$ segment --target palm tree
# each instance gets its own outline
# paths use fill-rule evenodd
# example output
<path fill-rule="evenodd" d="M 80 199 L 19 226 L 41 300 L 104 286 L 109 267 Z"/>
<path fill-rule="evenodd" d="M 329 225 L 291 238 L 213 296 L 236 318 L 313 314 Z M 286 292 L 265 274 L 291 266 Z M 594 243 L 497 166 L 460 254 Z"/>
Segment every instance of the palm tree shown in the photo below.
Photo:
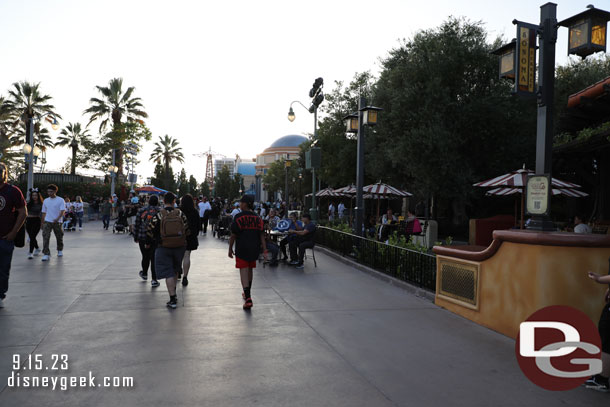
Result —
<path fill-rule="evenodd" d="M 109 81 L 108 86 L 95 86 L 102 96 L 101 98 L 91 98 L 90 101 L 91 106 L 83 112 L 91 117 L 90 118 L 88 125 L 97 120 L 101 120 L 99 128 L 101 134 L 108 128 L 110 121 L 112 125 L 112 132 L 108 135 L 111 139 L 112 143 L 118 150 L 117 165 L 119 169 L 119 174 L 122 174 L 123 168 L 123 154 L 124 132 L 121 131 L 121 123 L 124 116 L 129 121 L 137 121 L 143 124 L 142 118 L 149 117 L 145 110 L 140 97 L 132 97 L 135 87 L 130 87 L 123 91 L 123 78 L 114 78 Z"/>
<path fill-rule="evenodd" d="M 169 171 L 172 161 L 184 162 L 184 156 L 177 140 L 167 135 L 163 137 L 159 136 L 159 142 L 155 142 L 155 148 L 152 153 L 150 158 L 158 164 L 163 164 L 165 168 L 165 185 L 170 186 Z"/>
<path fill-rule="evenodd" d="M 14 120 L 13 113 L 13 108 L 11 102 L 0 95 L 0 159 L 8 165 L 10 170 L 14 170 L 14 166 L 18 153 L 12 148 L 17 145 L 14 138 L 12 137 L 13 131 L 13 124 Z"/>
<path fill-rule="evenodd" d="M 62 129 L 55 145 L 56 146 L 68 146 L 72 149 L 71 170 L 70 174 L 74 175 L 75 173 L 77 161 L 77 153 L 80 146 L 86 145 L 89 141 L 89 134 L 87 129 L 82 129 L 81 124 L 79 123 L 68 123 L 66 127 Z"/>
<path fill-rule="evenodd" d="M 24 81 L 13 83 L 12 88 L 8 91 L 11 99 L 12 112 L 15 119 L 14 125 L 22 128 L 23 132 L 25 144 L 30 140 L 27 139 L 29 132 L 31 119 L 37 119 L 38 121 L 35 126 L 34 132 L 42 146 L 52 146 L 52 142 L 48 130 L 41 127 L 40 122 L 43 115 L 48 115 L 57 119 L 62 117 L 55 112 L 55 107 L 48 102 L 53 98 L 49 95 L 42 95 L 39 89 L 40 83 L 34 83 Z"/>

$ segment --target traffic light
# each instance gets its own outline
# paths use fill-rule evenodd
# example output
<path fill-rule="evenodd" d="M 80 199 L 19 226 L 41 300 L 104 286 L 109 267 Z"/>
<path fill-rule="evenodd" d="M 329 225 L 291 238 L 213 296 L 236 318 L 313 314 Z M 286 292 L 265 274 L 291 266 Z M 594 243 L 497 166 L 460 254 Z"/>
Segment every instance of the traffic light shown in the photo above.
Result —
<path fill-rule="evenodd" d="M 320 90 L 323 84 L 323 77 L 322 79 L 321 77 L 316 79 L 312 86 L 312 88 L 309 93 L 309 97 L 313 99 Z"/>

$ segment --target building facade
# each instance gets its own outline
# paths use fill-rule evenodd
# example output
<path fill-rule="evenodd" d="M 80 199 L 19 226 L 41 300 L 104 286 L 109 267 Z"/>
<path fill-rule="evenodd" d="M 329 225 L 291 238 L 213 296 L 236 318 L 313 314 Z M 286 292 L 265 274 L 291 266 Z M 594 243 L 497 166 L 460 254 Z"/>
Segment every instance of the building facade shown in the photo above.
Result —
<path fill-rule="evenodd" d="M 279 138 L 274 142 L 260 154 L 257 155 L 255 169 L 255 185 L 256 191 L 255 195 L 257 201 L 272 201 L 279 197 L 270 197 L 265 189 L 263 185 L 262 178 L 267 172 L 272 163 L 281 160 L 293 160 L 299 158 L 300 148 L 301 144 L 308 141 L 307 137 L 299 135 L 289 135 Z"/>

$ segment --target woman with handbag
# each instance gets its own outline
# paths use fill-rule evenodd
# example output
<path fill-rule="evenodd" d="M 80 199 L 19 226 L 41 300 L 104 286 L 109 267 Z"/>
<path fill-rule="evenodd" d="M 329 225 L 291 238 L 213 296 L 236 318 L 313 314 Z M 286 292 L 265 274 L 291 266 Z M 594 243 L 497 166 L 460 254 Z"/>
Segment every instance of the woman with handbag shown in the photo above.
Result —
<path fill-rule="evenodd" d="M 43 201 L 37 188 L 30 189 L 30 197 L 27 203 L 27 210 L 28 214 L 26 220 L 26 229 L 29 237 L 30 247 L 28 255 L 28 259 L 32 259 L 40 253 L 40 250 L 37 241 L 37 236 L 41 229 L 41 213 Z"/>

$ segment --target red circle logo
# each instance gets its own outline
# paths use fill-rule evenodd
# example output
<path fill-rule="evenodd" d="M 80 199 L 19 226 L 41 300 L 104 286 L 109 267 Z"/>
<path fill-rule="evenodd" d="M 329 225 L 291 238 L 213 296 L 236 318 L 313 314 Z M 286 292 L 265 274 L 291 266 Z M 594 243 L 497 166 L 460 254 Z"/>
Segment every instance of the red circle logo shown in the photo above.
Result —
<path fill-rule="evenodd" d="M 537 311 L 521 324 L 515 347 L 516 356 L 520 367 L 523 372 L 533 383 L 547 390 L 560 391 L 571 390 L 581 385 L 591 376 L 601 372 L 601 340 L 596 326 L 586 314 L 574 308 L 566 306 L 549 306 Z"/>

